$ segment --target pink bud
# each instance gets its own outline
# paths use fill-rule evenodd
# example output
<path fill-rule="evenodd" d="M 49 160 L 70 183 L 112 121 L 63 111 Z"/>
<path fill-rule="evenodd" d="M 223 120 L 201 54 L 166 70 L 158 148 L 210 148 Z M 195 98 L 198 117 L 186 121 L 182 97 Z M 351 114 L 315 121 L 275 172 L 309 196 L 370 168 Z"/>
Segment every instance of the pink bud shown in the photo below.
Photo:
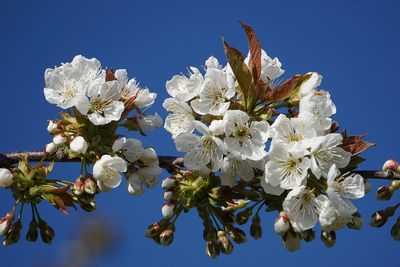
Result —
<path fill-rule="evenodd" d="M 399 163 L 395 160 L 391 159 L 392 160 L 387 160 L 384 164 L 382 168 L 383 171 L 391 170 L 393 171 L 397 171 L 398 167 L 399 167 Z"/>
<path fill-rule="evenodd" d="M 285 212 L 281 211 L 279 215 L 275 221 L 274 228 L 275 232 L 281 235 L 282 235 L 288 231 L 289 229 L 289 219 L 286 215 Z"/>
<path fill-rule="evenodd" d="M 14 219 L 14 215 L 11 213 L 7 213 L 4 217 L 0 219 L 0 235 L 4 235 L 5 234 L 10 230 L 12 223 Z"/>

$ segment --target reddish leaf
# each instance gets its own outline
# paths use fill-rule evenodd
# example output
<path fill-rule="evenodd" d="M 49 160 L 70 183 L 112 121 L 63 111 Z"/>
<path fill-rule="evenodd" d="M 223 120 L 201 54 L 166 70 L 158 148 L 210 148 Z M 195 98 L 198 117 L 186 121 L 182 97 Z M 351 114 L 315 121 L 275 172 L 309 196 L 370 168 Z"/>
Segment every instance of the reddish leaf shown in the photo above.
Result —
<path fill-rule="evenodd" d="M 343 139 L 343 144 L 342 146 L 346 151 L 351 152 L 353 156 L 355 156 L 363 152 L 376 144 L 361 140 L 367 135 L 348 136 L 346 131 L 345 129 L 342 133 Z"/>
<path fill-rule="evenodd" d="M 105 79 L 106 81 L 110 81 L 117 80 L 117 79 L 114 74 L 112 69 L 106 69 L 106 75 Z"/>
<path fill-rule="evenodd" d="M 256 35 L 254 30 L 249 26 L 241 22 L 240 21 L 240 25 L 244 28 L 248 41 L 248 45 L 250 53 L 249 67 L 253 77 L 253 80 L 257 89 L 259 84 L 261 76 L 261 47 L 260 42 Z"/>
<path fill-rule="evenodd" d="M 310 73 L 305 75 L 296 75 L 291 78 L 287 80 L 282 84 L 273 90 L 267 91 L 264 97 L 265 100 L 271 102 L 275 102 L 286 99 L 296 94 L 299 89 L 301 84 L 307 79 L 310 77 Z"/>

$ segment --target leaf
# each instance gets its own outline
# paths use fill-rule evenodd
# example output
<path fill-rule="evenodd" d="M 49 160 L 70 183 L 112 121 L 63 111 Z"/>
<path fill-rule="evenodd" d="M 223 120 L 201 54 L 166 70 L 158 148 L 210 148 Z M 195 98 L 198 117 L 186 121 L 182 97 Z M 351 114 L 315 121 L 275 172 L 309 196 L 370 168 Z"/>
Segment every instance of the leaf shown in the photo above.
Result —
<path fill-rule="evenodd" d="M 106 74 L 105 79 L 106 83 L 108 81 L 118 80 L 117 79 L 114 74 L 113 69 L 106 69 Z"/>
<path fill-rule="evenodd" d="M 243 96 L 246 109 L 248 105 L 248 99 L 251 93 L 252 85 L 252 76 L 247 66 L 244 62 L 243 55 L 236 49 L 228 45 L 227 42 L 223 41 L 225 55 L 226 55 L 228 63 L 229 63 L 238 83 L 239 87 L 239 95 Z"/>
<path fill-rule="evenodd" d="M 348 136 L 346 130 L 343 130 L 342 134 L 343 138 L 343 143 L 342 148 L 347 151 L 351 153 L 352 153 L 353 157 L 365 151 L 369 148 L 375 145 L 376 144 L 369 142 L 361 140 L 367 135 Z"/>
<path fill-rule="evenodd" d="M 254 30 L 249 26 L 241 22 L 240 23 L 240 24 L 244 29 L 247 37 L 250 54 L 249 67 L 252 74 L 254 83 L 258 89 L 261 77 L 261 45 L 259 40 L 256 35 Z"/>
<path fill-rule="evenodd" d="M 267 92 L 264 97 L 265 100 L 271 102 L 275 102 L 286 99 L 296 94 L 300 88 L 301 84 L 309 78 L 310 78 L 311 74 L 307 74 L 303 75 L 296 75 L 291 78 L 287 80 L 282 84 L 274 89 Z"/>

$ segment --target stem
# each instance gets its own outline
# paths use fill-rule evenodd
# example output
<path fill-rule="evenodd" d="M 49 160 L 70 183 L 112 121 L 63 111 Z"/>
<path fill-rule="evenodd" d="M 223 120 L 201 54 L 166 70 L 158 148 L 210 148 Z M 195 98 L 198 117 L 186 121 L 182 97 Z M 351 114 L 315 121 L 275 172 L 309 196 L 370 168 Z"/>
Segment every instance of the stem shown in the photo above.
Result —
<path fill-rule="evenodd" d="M 175 223 L 177 220 L 183 209 L 183 207 L 179 207 L 177 213 L 176 213 L 174 218 L 173 219 L 171 223 L 174 224 L 175 224 Z"/>
<path fill-rule="evenodd" d="M 36 211 L 36 214 L 40 222 L 41 221 L 42 221 L 41 217 L 38 210 L 36 205 L 32 205 L 34 206 L 34 210 Z"/>
<path fill-rule="evenodd" d="M 32 220 L 36 221 L 36 217 L 34 209 L 34 204 L 31 203 L 32 218 Z"/>
<path fill-rule="evenodd" d="M 358 174 L 360 174 L 364 179 L 368 178 L 372 179 L 385 180 L 400 180 L 400 173 L 397 173 L 390 170 L 386 171 L 368 170 L 355 170 L 357 171 L 353 171 L 353 173 Z"/>
<path fill-rule="evenodd" d="M 24 201 L 21 205 L 20 214 L 19 212 L 19 217 L 17 218 L 21 219 L 22 217 L 25 204 Z"/>
<path fill-rule="evenodd" d="M 218 230 L 218 231 L 222 231 L 223 230 L 221 226 L 219 224 L 217 218 L 216 218 L 214 213 L 210 207 L 210 205 L 207 205 L 207 209 L 210 214 L 212 219 Z"/>

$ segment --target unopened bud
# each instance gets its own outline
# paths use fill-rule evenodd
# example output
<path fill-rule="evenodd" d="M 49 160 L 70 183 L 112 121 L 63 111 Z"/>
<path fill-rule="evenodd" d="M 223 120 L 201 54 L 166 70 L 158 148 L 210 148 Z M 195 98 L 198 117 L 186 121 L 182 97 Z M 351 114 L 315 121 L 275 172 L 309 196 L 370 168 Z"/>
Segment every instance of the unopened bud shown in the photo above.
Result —
<path fill-rule="evenodd" d="M 32 219 L 31 223 L 30 221 L 29 229 L 26 236 L 26 240 L 30 242 L 34 242 L 37 241 L 38 235 L 38 225 L 36 220 L 34 219 Z"/>
<path fill-rule="evenodd" d="M 84 183 L 81 178 L 78 178 L 75 182 L 72 189 L 73 193 L 77 196 L 79 196 L 83 194 L 84 192 Z"/>
<path fill-rule="evenodd" d="M 12 185 L 13 183 L 13 175 L 11 171 L 6 168 L 0 168 L 0 187 L 8 187 Z"/>
<path fill-rule="evenodd" d="M 253 209 L 250 207 L 249 207 L 244 210 L 238 213 L 236 217 L 236 220 L 237 224 L 242 225 L 246 223 L 248 221 L 252 214 Z"/>
<path fill-rule="evenodd" d="M 77 136 L 71 141 L 70 146 L 70 151 L 77 154 L 84 154 L 86 153 L 88 148 L 88 144 L 85 139 L 81 136 Z"/>
<path fill-rule="evenodd" d="M 11 226 L 10 230 L 6 233 L 5 238 L 4 242 L 3 240 L 3 245 L 6 246 L 14 244 L 18 242 L 20 238 L 20 234 L 22 227 L 22 223 L 20 219 L 19 219 Z"/>
<path fill-rule="evenodd" d="M 400 217 L 398 217 L 396 222 L 393 226 L 391 230 L 391 234 L 392 238 L 396 241 L 400 241 Z"/>
<path fill-rule="evenodd" d="M 54 136 L 53 141 L 54 144 L 58 146 L 65 143 L 67 141 L 67 137 L 61 134 L 57 134 L 59 135 Z"/>
<path fill-rule="evenodd" d="M 91 195 L 96 193 L 96 187 L 97 189 L 96 183 L 91 177 L 87 177 L 84 182 L 84 189 L 87 194 L 91 194 Z"/>
<path fill-rule="evenodd" d="M 212 240 L 214 241 L 207 241 L 206 244 L 206 253 L 212 260 L 220 255 L 220 248 L 216 240 Z"/>
<path fill-rule="evenodd" d="M 238 228 L 231 226 L 226 226 L 225 228 L 226 232 L 228 232 L 233 241 L 237 243 L 238 244 L 246 243 L 247 239 L 246 235 L 244 231 Z"/>
<path fill-rule="evenodd" d="M 166 191 L 166 193 L 165 191 L 163 195 L 164 199 L 164 200 L 169 201 L 171 201 L 173 198 L 173 192 L 171 191 Z"/>
<path fill-rule="evenodd" d="M 376 193 L 376 198 L 379 200 L 388 200 L 392 197 L 393 193 L 390 189 L 389 186 L 383 186 L 379 187 Z"/>
<path fill-rule="evenodd" d="M 289 219 L 284 211 L 281 211 L 275 221 L 274 227 L 274 231 L 279 234 L 282 235 L 286 233 L 289 229 L 290 227 L 290 223 Z"/>
<path fill-rule="evenodd" d="M 260 239 L 262 235 L 262 229 L 259 215 L 257 214 L 253 217 L 252 222 L 252 223 L 250 227 L 250 233 L 252 237 L 256 240 Z"/>
<path fill-rule="evenodd" d="M 55 134 L 61 132 L 62 127 L 61 126 L 60 124 L 59 126 L 59 121 L 57 121 L 49 120 L 48 126 L 47 127 L 47 131 L 51 134 Z"/>
<path fill-rule="evenodd" d="M 313 229 L 309 229 L 305 231 L 304 231 L 299 235 L 301 235 L 301 239 L 302 239 L 307 242 L 312 242 L 315 238 L 315 231 L 311 230 Z"/>
<path fill-rule="evenodd" d="M 143 150 L 143 153 L 140 159 L 145 165 L 150 166 L 156 164 L 158 165 L 158 157 L 156 151 L 152 148 L 148 147 Z"/>
<path fill-rule="evenodd" d="M 160 237 L 160 244 L 164 246 L 167 246 L 171 244 L 174 238 L 174 236 L 175 226 L 172 224 L 167 225 L 169 226 L 165 230 L 161 232 Z"/>
<path fill-rule="evenodd" d="M 14 217 L 13 213 L 7 213 L 4 217 L 0 219 L 0 235 L 4 235 L 10 230 L 12 223 L 14 219 Z"/>
<path fill-rule="evenodd" d="M 399 171 L 399 164 L 396 160 L 390 159 L 392 160 L 387 160 L 384 164 L 382 168 L 383 171 L 387 171 L 389 170 L 397 172 Z"/>
<path fill-rule="evenodd" d="M 218 231 L 217 235 L 219 240 L 219 244 L 220 246 L 221 252 L 227 255 L 231 254 L 233 251 L 233 245 L 229 239 L 224 231 Z"/>
<path fill-rule="evenodd" d="M 163 180 L 161 185 L 163 189 L 167 189 L 167 190 L 172 188 L 176 186 L 178 184 L 176 180 L 176 179 L 169 177 L 167 177 L 167 178 Z"/>
<path fill-rule="evenodd" d="M 48 144 L 45 147 L 45 152 L 49 155 L 51 155 L 55 153 L 55 151 L 56 153 L 58 148 L 57 145 L 54 143 L 52 142 Z"/>
<path fill-rule="evenodd" d="M 357 212 L 352 215 L 352 219 L 347 223 L 347 227 L 354 230 L 359 230 L 363 228 L 363 220 L 360 213 Z"/>
<path fill-rule="evenodd" d="M 41 220 L 39 220 L 38 228 L 39 228 L 42 241 L 47 244 L 51 244 L 55 236 L 55 232 L 54 231 L 45 221 Z"/>
<path fill-rule="evenodd" d="M 392 207 L 388 207 L 384 210 L 380 210 L 372 214 L 370 222 L 370 226 L 375 227 L 381 227 L 387 222 L 388 218 L 394 215 L 394 213 L 395 209 Z"/>
<path fill-rule="evenodd" d="M 336 241 L 336 235 L 335 231 L 328 232 L 324 231 L 321 231 L 321 241 L 323 241 L 324 245 L 329 248 L 334 246 Z"/>
<path fill-rule="evenodd" d="M 289 252 L 293 252 L 299 250 L 301 247 L 301 240 L 298 234 L 294 232 L 290 231 L 289 231 L 282 235 L 282 240 L 283 244 L 285 247 Z"/>
<path fill-rule="evenodd" d="M 171 218 L 174 214 L 175 209 L 175 205 L 172 203 L 167 203 L 163 205 L 161 210 L 162 212 L 163 217 L 167 219 Z"/>

